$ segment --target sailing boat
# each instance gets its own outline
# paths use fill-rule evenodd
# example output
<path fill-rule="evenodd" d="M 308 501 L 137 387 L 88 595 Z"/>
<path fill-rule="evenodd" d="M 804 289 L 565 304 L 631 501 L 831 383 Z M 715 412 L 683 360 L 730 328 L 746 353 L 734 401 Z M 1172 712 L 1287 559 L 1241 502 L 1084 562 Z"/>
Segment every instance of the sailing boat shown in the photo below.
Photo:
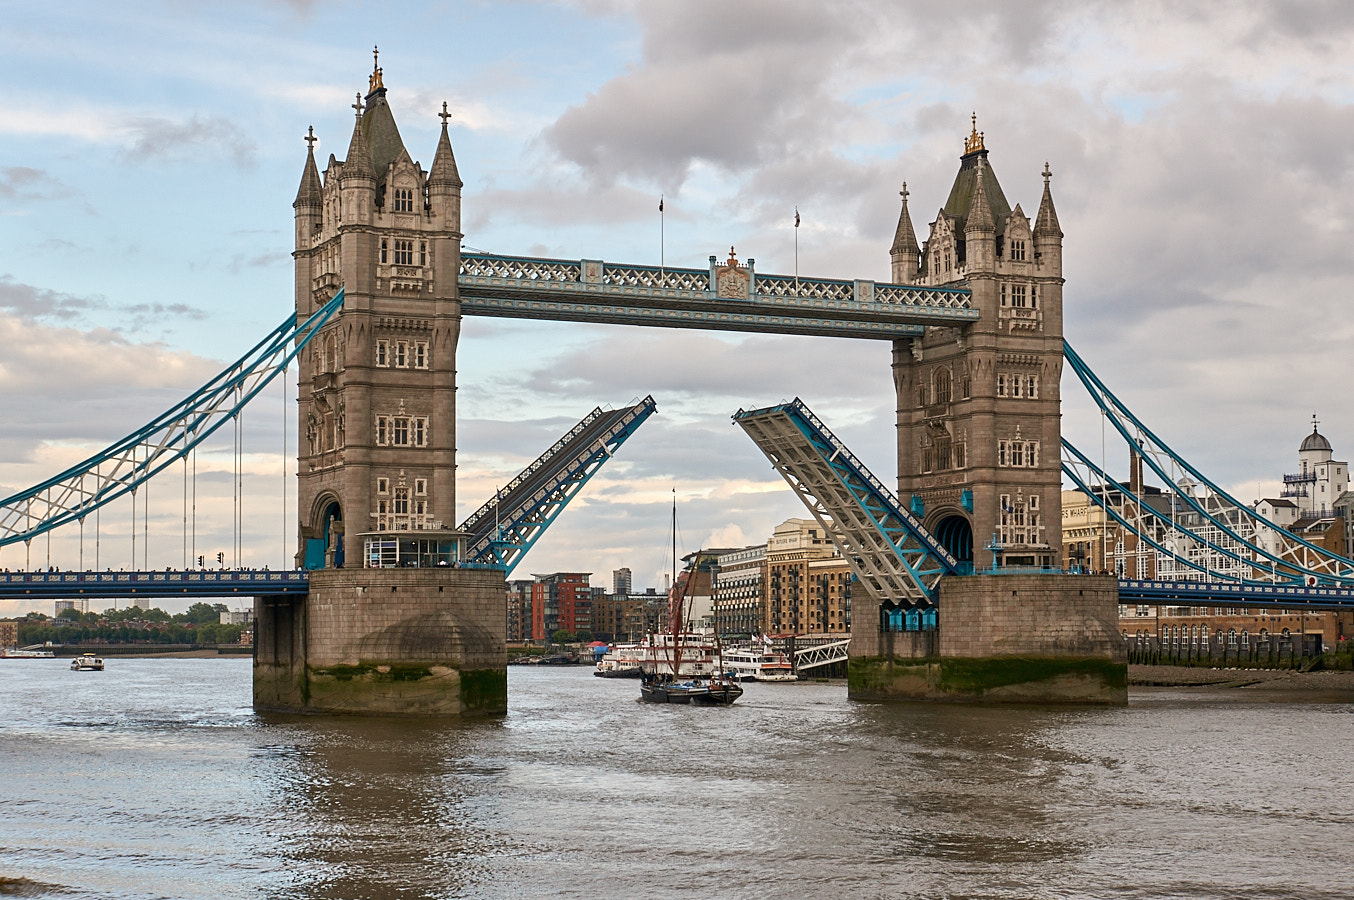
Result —
<path fill-rule="evenodd" d="M 675 576 L 672 590 L 669 632 L 650 634 L 649 651 L 641 667 L 641 699 L 650 702 L 702 705 L 730 705 L 743 694 L 741 686 L 723 671 L 722 652 L 717 628 L 713 648 L 699 635 L 687 632 L 685 626 L 690 619 L 691 603 L 698 559 L 698 554 L 686 572 L 686 579 L 679 585 Z M 672 551 L 674 577 L 676 572 L 676 499 L 674 490 L 672 518 Z"/>

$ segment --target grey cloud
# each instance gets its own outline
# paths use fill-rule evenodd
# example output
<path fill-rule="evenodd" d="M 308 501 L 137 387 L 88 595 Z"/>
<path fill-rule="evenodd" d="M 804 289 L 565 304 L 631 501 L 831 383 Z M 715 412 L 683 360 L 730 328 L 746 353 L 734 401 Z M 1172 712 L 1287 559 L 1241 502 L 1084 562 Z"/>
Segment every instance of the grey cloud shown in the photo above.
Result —
<path fill-rule="evenodd" d="M 73 195 L 74 191 L 58 179 L 42 170 L 21 166 L 0 168 L 0 198 L 19 201 L 59 199 Z"/>
<path fill-rule="evenodd" d="M 248 255 L 241 253 L 234 254 L 225 268 L 234 275 L 247 268 L 265 268 L 291 262 L 291 257 L 289 253 L 281 251 L 268 252 L 252 255 Z"/>
<path fill-rule="evenodd" d="M 203 118 L 195 114 L 185 121 L 146 117 L 127 120 L 125 126 L 131 138 L 131 145 L 123 152 L 128 159 L 151 160 L 194 158 L 213 151 L 229 158 L 238 168 L 251 168 L 255 165 L 256 145 L 238 126 L 228 120 L 218 117 Z"/>
<path fill-rule="evenodd" d="M 72 320 L 92 310 L 105 309 L 109 306 L 105 298 L 98 297 L 81 297 L 17 282 L 9 276 L 0 276 L 0 310 L 30 320 L 45 319 Z"/>
<path fill-rule="evenodd" d="M 858 25 L 848 13 L 809 3 L 754 3 L 727 5 L 710 0 L 694 4 L 645 4 L 639 12 L 646 33 L 642 64 L 600 87 L 583 102 L 570 108 L 544 133 L 545 142 L 564 159 L 578 165 L 589 177 L 605 184 L 618 177 L 635 176 L 673 191 L 682 185 L 696 160 L 737 171 L 776 156 L 785 145 L 814 141 L 813 125 L 834 110 L 842 121 L 852 118 L 851 110 L 824 90 L 824 81 L 849 48 Z"/>

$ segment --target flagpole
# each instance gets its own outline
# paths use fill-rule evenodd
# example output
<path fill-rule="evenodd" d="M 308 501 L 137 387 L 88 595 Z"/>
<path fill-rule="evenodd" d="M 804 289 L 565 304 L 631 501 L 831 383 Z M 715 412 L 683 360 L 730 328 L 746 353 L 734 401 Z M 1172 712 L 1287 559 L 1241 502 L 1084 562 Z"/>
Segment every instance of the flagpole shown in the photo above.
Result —
<path fill-rule="evenodd" d="M 665 278 L 665 224 L 664 195 L 660 194 L 660 202 L 659 206 L 660 218 L 660 287 Z"/>
<path fill-rule="evenodd" d="M 795 282 L 795 295 L 799 296 L 798 255 L 798 231 L 800 223 L 800 216 L 796 206 L 795 211 L 794 234 L 794 260 Z"/>

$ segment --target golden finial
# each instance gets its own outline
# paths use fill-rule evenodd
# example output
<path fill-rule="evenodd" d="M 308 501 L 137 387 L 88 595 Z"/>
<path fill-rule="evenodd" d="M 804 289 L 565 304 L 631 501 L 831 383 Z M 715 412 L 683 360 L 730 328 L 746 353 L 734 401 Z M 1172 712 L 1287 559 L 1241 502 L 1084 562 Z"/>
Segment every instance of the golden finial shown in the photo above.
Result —
<path fill-rule="evenodd" d="M 735 251 L 733 246 L 731 245 L 729 258 L 726 262 L 727 266 L 737 267 L 739 265 L 737 260 Z"/>
<path fill-rule="evenodd" d="M 369 79 L 369 93 L 373 92 L 379 89 L 383 89 L 382 74 L 382 70 L 379 66 L 379 48 L 375 45 L 373 50 L 374 64 L 373 72 Z"/>
<path fill-rule="evenodd" d="M 972 116 L 972 128 L 970 136 L 965 140 L 965 154 L 968 154 L 984 150 L 984 146 L 983 133 L 978 131 L 976 127 L 976 110 Z"/>

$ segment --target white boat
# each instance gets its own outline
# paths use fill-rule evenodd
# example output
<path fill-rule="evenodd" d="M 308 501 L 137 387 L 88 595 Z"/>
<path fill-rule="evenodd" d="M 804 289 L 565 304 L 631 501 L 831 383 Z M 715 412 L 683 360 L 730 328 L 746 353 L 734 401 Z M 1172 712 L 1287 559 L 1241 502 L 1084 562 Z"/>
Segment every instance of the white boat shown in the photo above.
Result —
<path fill-rule="evenodd" d="M 594 674 L 598 677 L 616 678 L 639 677 L 641 673 L 642 652 L 639 644 L 619 644 L 609 648 L 597 662 Z"/>
<path fill-rule="evenodd" d="M 724 651 L 723 658 L 726 667 L 741 681 L 782 682 L 792 682 L 798 680 L 791 662 L 785 654 L 761 645 L 733 648 Z"/>
<path fill-rule="evenodd" d="M 54 653 L 50 650 L 38 650 L 24 649 L 0 648 L 0 658 L 54 658 Z"/>
<path fill-rule="evenodd" d="M 104 668 L 104 660 L 91 654 L 84 654 L 73 659 L 70 667 L 72 671 L 102 671 Z"/>

